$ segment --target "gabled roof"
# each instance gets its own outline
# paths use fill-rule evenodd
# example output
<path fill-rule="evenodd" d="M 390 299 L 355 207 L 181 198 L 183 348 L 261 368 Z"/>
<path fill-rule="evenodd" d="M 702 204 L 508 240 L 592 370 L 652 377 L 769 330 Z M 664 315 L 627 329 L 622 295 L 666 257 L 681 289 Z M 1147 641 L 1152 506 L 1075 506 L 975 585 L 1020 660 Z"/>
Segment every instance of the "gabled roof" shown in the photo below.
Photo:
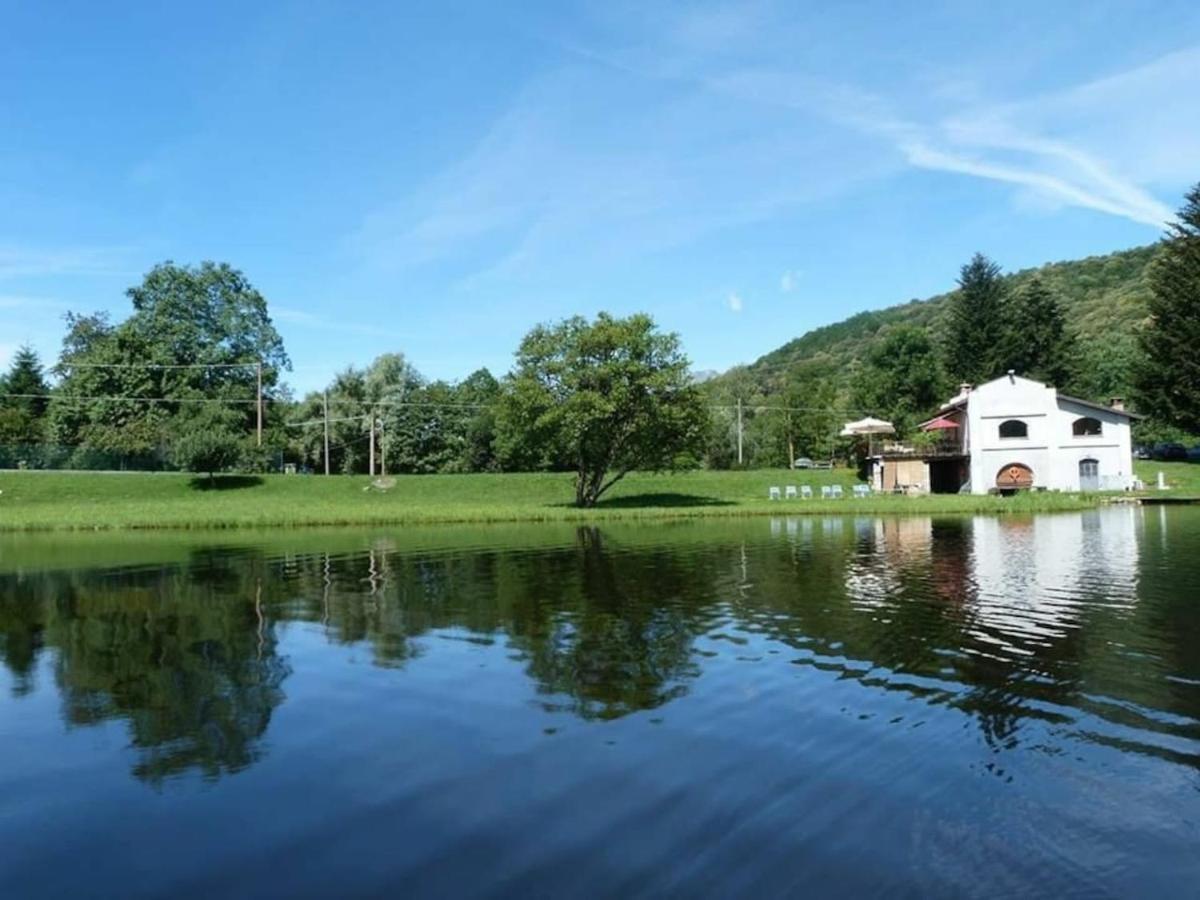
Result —
<path fill-rule="evenodd" d="M 1056 398 L 1061 401 L 1065 401 L 1100 411 L 1132 419 L 1144 419 L 1144 416 L 1124 409 L 1118 409 L 1102 404 L 1066 395 L 1056 390 Z M 1005 375 L 987 382 L 965 393 L 961 393 L 939 408 L 938 415 L 943 415 L 948 412 L 965 408 L 973 392 L 981 387 L 1011 376 Z M 1021 376 L 1014 376 L 1046 387 L 1050 386 Z"/>
<path fill-rule="evenodd" d="M 1066 395 L 1056 391 L 1058 400 L 1064 401 L 1116 415 L 1132 419 L 1142 419 L 1146 417 L 1123 409 L 1118 409 L 1102 404 Z"/>

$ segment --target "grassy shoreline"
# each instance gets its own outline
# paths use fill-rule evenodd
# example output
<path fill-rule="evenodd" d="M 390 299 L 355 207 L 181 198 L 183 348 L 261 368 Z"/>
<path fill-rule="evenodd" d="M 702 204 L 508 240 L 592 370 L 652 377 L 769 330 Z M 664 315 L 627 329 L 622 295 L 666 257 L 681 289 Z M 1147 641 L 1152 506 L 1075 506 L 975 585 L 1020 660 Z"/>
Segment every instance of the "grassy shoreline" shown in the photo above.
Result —
<path fill-rule="evenodd" d="M 220 489 L 205 489 L 204 480 L 176 473 L 116 473 L 0 472 L 0 531 L 81 531 L 127 529 L 208 529 L 478 523 L 647 521 L 705 517 L 824 514 L 1024 514 L 1094 508 L 1107 500 L 1106 496 L 1042 493 L 1007 498 L 952 495 L 913 497 L 879 496 L 853 500 L 848 489 L 856 480 L 850 471 L 788 473 L 768 470 L 743 472 L 634 473 L 617 485 L 595 510 L 573 508 L 571 475 L 558 473 L 400 476 L 388 491 L 373 490 L 366 476 L 271 476 L 219 480 Z M 820 485 L 841 483 L 849 495 L 839 500 L 767 500 L 769 485 L 809 484 L 819 493 Z M 1152 482 L 1155 469 L 1169 470 L 1168 481 L 1186 489 L 1200 487 L 1200 466 L 1154 463 L 1142 476 Z"/>

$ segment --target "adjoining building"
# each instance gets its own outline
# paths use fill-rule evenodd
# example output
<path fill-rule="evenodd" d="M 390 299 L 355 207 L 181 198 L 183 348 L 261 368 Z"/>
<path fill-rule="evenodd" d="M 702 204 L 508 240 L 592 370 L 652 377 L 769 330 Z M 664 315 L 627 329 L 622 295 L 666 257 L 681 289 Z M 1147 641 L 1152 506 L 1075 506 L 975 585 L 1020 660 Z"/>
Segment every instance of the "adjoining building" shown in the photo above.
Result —
<path fill-rule="evenodd" d="M 1128 490 L 1134 486 L 1131 422 L 1137 416 L 1125 410 L 1121 398 L 1113 398 L 1107 406 L 1060 394 L 1055 388 L 1012 373 L 974 388 L 966 384 L 933 418 L 920 426 L 923 439 L 909 444 L 885 443 L 869 458 L 870 477 L 876 490 L 918 493 L 986 493 L 1033 489 L 1067 491 Z"/>

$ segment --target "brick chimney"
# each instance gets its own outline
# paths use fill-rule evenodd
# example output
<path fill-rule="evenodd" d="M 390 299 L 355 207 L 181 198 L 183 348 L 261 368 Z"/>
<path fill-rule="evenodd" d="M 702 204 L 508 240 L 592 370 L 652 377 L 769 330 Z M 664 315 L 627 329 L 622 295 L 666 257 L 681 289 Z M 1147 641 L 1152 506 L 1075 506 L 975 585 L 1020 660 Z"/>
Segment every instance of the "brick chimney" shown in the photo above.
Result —
<path fill-rule="evenodd" d="M 1117 411 L 1125 411 L 1125 401 L 1123 397 L 1116 396 L 1118 397 L 1110 397 L 1108 404 L 1110 409 Z"/>

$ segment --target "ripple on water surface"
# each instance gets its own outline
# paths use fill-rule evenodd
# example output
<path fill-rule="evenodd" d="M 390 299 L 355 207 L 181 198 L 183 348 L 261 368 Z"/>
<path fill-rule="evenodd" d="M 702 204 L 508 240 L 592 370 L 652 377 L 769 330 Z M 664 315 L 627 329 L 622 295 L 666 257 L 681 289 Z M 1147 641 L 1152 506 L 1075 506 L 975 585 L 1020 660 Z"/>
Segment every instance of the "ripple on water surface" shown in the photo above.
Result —
<path fill-rule="evenodd" d="M 1200 680 L 1200 517 L 1190 510 L 1117 509 L 1028 518 L 795 518 L 682 524 L 414 529 L 203 538 L 0 539 L 0 840 L 0 880 L 19 896 L 361 894 L 773 895 L 818 894 L 1193 896 L 1200 870 Z"/>

